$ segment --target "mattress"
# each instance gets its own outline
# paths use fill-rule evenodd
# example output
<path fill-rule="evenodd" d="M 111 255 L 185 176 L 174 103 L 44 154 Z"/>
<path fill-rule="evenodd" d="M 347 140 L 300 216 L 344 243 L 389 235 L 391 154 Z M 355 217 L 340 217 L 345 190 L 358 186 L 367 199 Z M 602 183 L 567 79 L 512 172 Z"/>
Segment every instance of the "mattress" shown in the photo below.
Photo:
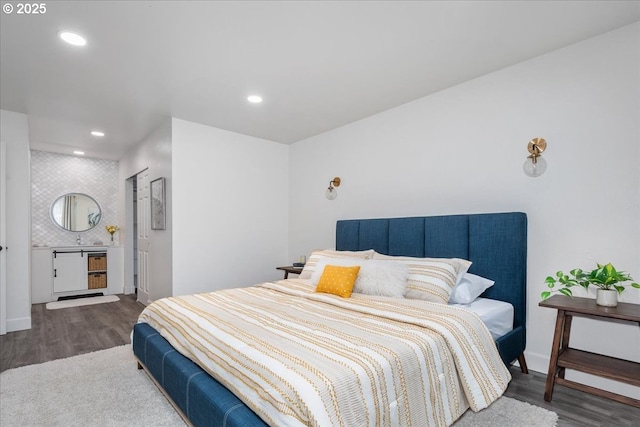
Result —
<path fill-rule="evenodd" d="M 502 301 L 486 298 L 478 298 L 469 304 L 449 304 L 452 306 L 459 307 L 470 310 L 480 317 L 489 330 L 494 340 L 498 339 L 513 330 L 514 314 L 514 307 L 509 303 Z"/>

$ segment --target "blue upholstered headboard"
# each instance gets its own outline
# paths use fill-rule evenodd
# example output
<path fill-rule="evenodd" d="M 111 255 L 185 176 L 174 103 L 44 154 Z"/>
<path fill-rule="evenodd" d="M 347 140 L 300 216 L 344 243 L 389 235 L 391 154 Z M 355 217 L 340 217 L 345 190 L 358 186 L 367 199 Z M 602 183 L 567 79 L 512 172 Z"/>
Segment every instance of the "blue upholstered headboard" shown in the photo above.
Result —
<path fill-rule="evenodd" d="M 472 261 L 470 272 L 494 280 L 495 284 L 481 296 L 509 302 L 514 306 L 514 331 L 503 339 L 503 349 L 499 347 L 505 363 L 509 363 L 519 356 L 525 347 L 526 299 L 527 218 L 525 213 L 497 213 L 404 218 L 338 220 L 336 230 L 336 250 L 361 250 L 372 249 L 388 255 L 422 257 L 453 257 L 462 258 Z"/>

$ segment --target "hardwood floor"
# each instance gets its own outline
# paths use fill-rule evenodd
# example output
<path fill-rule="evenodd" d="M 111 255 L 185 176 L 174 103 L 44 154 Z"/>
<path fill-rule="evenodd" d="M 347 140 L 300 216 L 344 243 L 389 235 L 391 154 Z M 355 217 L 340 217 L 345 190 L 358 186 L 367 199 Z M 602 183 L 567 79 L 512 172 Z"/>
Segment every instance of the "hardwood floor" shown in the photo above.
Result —
<path fill-rule="evenodd" d="M 144 306 L 136 301 L 136 295 L 118 295 L 121 301 L 117 302 L 52 310 L 46 310 L 46 304 L 32 304 L 32 329 L 8 333 L 0 337 L 0 372 L 9 369 L 54 360 L 105 349 L 130 343 L 130 336 L 132 328 Z"/>
<path fill-rule="evenodd" d="M 511 367 L 510 371 L 513 378 L 507 390 L 504 395 L 556 412 L 559 416 L 558 427 L 640 427 L 640 409 L 627 405 L 558 385 L 555 385 L 552 402 L 547 402 L 543 399 L 546 375 L 530 370 L 528 375 L 522 374 L 518 367 Z"/>
<path fill-rule="evenodd" d="M 54 310 L 47 310 L 44 303 L 32 305 L 32 330 L 13 332 L 0 337 L 0 371 L 27 365 L 39 363 L 104 349 L 130 343 L 130 335 L 132 328 L 144 306 L 135 300 L 135 295 L 119 295 L 119 302 Z M 556 412 L 560 418 L 558 426 L 603 427 L 618 426 L 623 427 L 640 426 L 640 409 L 556 385 L 552 403 L 544 402 L 543 397 L 546 375 L 531 371 L 528 375 L 521 374 L 518 368 L 511 368 L 513 379 L 504 395 Z"/>

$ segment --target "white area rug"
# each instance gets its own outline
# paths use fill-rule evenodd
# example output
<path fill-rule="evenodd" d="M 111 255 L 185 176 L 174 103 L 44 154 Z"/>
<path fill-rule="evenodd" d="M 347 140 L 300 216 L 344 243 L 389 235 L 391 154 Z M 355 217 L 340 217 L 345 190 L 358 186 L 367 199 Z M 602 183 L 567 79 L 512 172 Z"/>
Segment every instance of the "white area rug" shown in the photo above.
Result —
<path fill-rule="evenodd" d="M 507 397 L 503 396 L 492 404 L 490 407 L 475 413 L 469 409 L 452 427 L 541 427 L 557 426 L 558 416 L 555 412 Z"/>
<path fill-rule="evenodd" d="M 180 417 L 143 371 L 138 369 L 130 344 L 119 347 L 39 364 L 8 370 L 0 374 L 0 427 L 81 426 L 85 427 L 110 426 L 185 426 Z"/>
<path fill-rule="evenodd" d="M 0 427 L 76 426 L 152 426 L 156 427 L 185 425 L 172 407 L 143 371 L 137 369 L 130 344 L 110 349 L 64 359 L 8 370 L 0 374 Z M 503 396 L 488 408 L 478 413 L 467 411 L 454 427 L 474 426 L 507 427 L 517 426 L 538 427 L 551 427 L 556 425 L 557 415 L 544 409 Z"/>
<path fill-rule="evenodd" d="M 73 299 L 60 301 L 50 302 L 46 304 L 46 308 L 51 310 L 65 308 L 97 304 L 113 302 L 119 301 L 119 297 L 116 295 L 108 295 L 104 296 L 99 296 Z"/>

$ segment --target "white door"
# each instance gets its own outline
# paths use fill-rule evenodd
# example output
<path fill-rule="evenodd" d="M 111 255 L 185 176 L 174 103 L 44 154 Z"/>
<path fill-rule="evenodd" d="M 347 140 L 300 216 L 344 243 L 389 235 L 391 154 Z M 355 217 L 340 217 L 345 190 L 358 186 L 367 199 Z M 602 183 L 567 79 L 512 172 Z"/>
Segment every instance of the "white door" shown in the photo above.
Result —
<path fill-rule="evenodd" d="M 6 186 L 5 182 L 6 158 L 5 143 L 0 140 L 0 335 L 6 334 L 6 251 L 5 247 L 6 243 L 6 221 L 5 208 Z"/>
<path fill-rule="evenodd" d="M 136 176 L 137 184 L 137 259 L 138 285 L 137 300 L 147 306 L 151 301 L 149 295 L 149 267 L 149 242 L 150 220 L 150 194 L 148 170 L 144 170 Z"/>

